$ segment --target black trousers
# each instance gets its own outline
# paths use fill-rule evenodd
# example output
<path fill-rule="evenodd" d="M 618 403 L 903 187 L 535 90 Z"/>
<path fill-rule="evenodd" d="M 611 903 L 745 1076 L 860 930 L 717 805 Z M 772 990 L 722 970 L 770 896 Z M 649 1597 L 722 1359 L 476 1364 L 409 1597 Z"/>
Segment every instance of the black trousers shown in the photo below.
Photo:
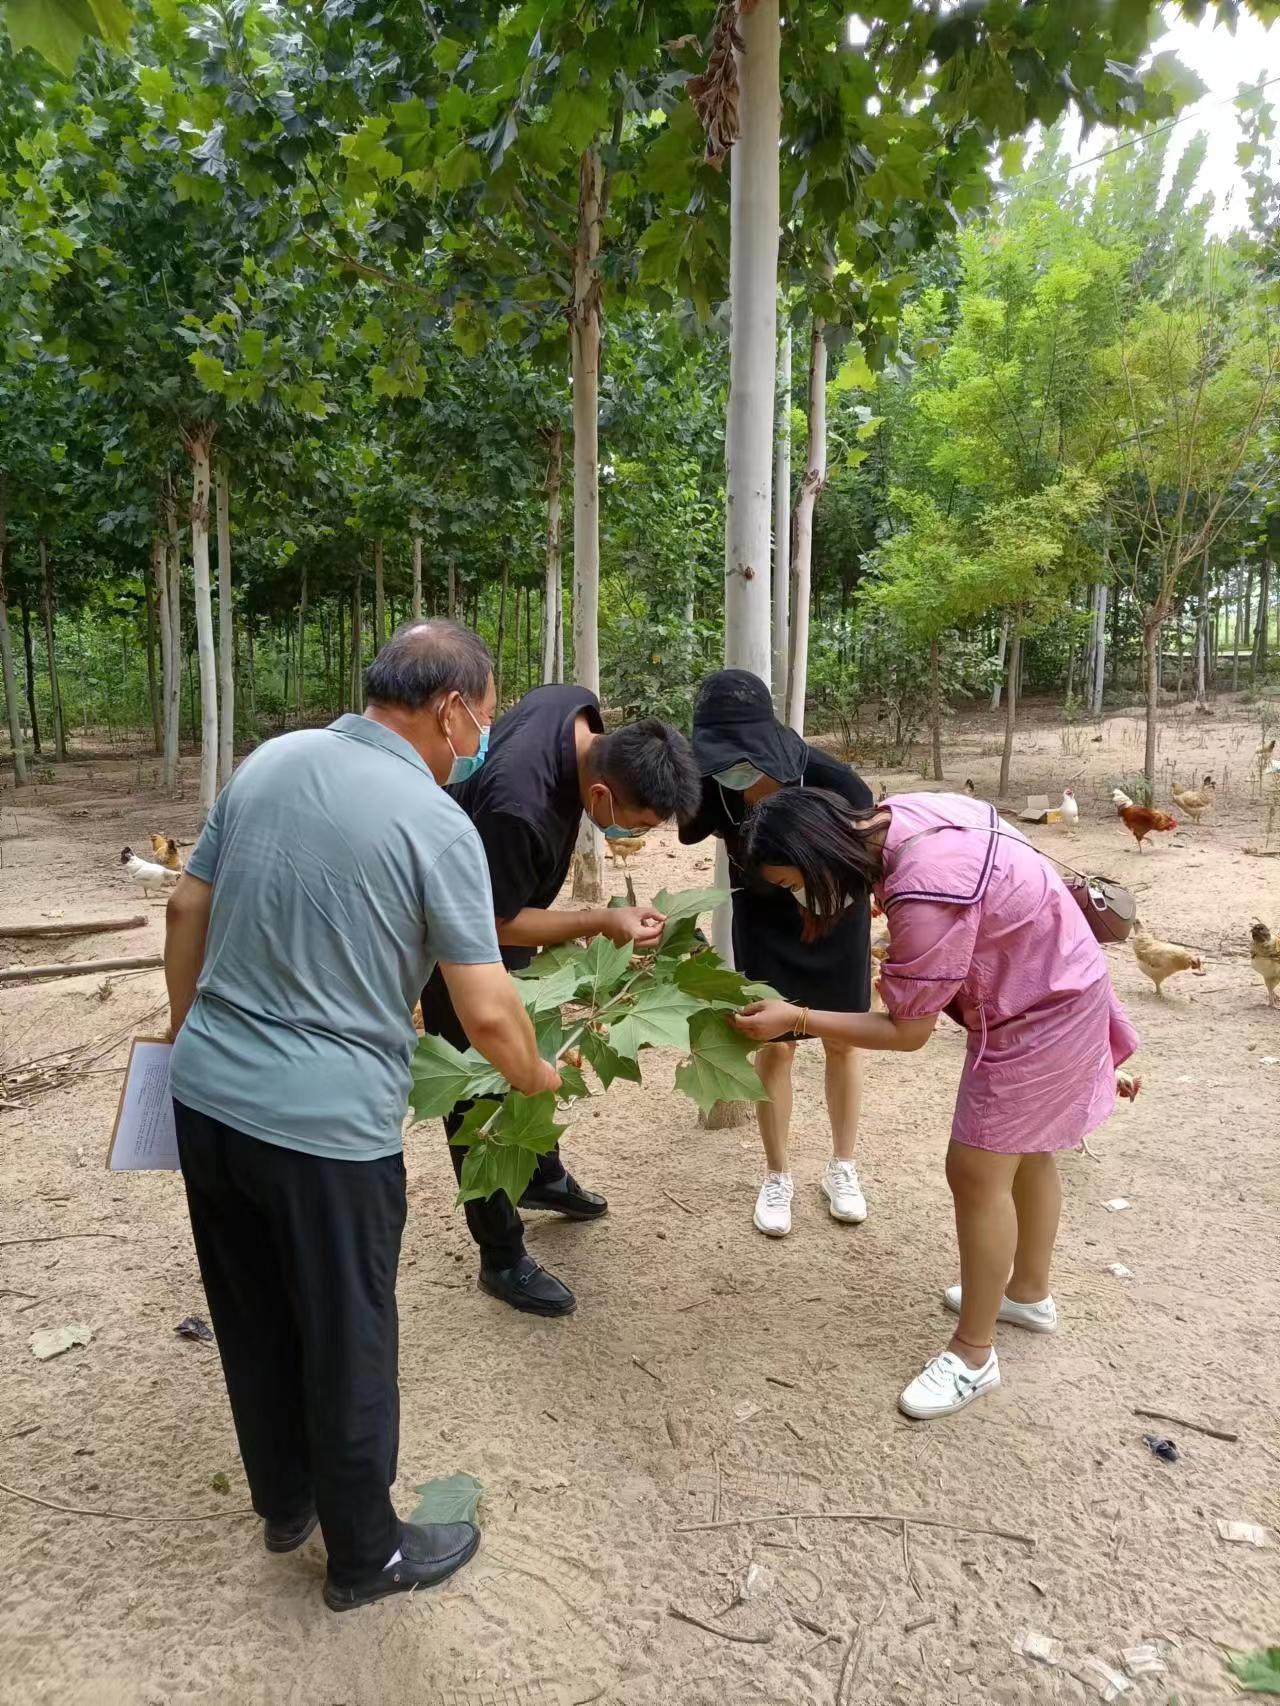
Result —
<path fill-rule="evenodd" d="M 363 1163 L 324 1159 L 253 1138 L 174 1101 L 177 1139 L 195 1246 L 254 1508 L 266 1520 L 286 1520 L 317 1508 L 334 1582 L 348 1583 L 383 1567 L 399 1545 L 401 1528 L 388 1492 L 396 1476 L 399 1424 L 397 1270 L 406 1210 L 405 1170 L 401 1154 Z"/>
<path fill-rule="evenodd" d="M 525 1254 L 522 1219 L 504 1192 L 489 1198 L 470 1202 L 463 1206 L 469 1230 L 480 1251 L 482 1267 L 503 1269 L 514 1266 Z M 437 971 L 421 998 L 425 1027 L 463 1051 L 469 1047 L 469 1040 L 452 1007 L 441 974 Z M 539 1156 L 534 1182 L 555 1183 L 565 1176 L 565 1169 L 557 1148 Z M 461 1103 L 444 1121 L 446 1140 L 457 1130 L 472 1103 Z M 449 1146 L 455 1174 L 459 1180 L 467 1150 Z"/>

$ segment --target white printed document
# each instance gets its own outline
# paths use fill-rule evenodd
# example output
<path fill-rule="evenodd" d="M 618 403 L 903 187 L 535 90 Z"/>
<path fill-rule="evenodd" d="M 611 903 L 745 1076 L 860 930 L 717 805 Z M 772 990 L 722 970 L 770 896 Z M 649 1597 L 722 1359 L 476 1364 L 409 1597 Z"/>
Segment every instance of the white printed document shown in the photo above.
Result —
<path fill-rule="evenodd" d="M 135 1038 L 132 1044 L 107 1160 L 109 1170 L 179 1170 L 174 1115 L 169 1083 L 169 1070 L 172 1045 L 163 1039 Z"/>

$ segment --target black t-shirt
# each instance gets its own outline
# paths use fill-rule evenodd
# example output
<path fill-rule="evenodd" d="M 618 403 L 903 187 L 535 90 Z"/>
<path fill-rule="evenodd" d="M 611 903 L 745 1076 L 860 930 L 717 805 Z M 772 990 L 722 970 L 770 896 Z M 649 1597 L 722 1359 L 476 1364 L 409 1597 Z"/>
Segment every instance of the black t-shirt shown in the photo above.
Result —
<path fill-rule="evenodd" d="M 488 860 L 495 916 L 500 922 L 512 918 L 525 907 L 548 908 L 553 904 L 569 872 L 583 812 L 579 787 L 575 723 L 584 711 L 593 732 L 604 732 L 597 697 L 588 690 L 567 684 L 533 688 L 493 726 L 486 762 L 471 779 L 448 790 L 475 825 Z M 504 963 L 516 969 L 530 963 L 535 949 L 503 948 Z"/>

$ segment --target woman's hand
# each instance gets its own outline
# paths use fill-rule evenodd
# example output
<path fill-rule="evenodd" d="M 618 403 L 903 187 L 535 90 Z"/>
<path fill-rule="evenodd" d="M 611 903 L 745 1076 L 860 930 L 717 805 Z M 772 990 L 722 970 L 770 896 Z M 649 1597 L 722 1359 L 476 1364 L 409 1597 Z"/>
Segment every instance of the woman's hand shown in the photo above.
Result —
<path fill-rule="evenodd" d="M 749 1003 L 741 1012 L 731 1015 L 731 1022 L 742 1033 L 758 1042 L 765 1042 L 793 1031 L 801 1016 L 801 1008 L 781 1000 L 766 1000 Z"/>

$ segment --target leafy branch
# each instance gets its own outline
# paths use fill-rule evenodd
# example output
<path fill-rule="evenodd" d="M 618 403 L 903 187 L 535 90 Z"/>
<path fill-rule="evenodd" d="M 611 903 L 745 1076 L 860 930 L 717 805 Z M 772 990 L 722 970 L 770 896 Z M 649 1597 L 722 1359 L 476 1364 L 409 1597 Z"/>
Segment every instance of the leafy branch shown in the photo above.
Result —
<path fill-rule="evenodd" d="M 544 952 L 516 979 L 544 1058 L 560 1065 L 560 1092 L 526 1096 L 512 1088 L 475 1049 L 459 1050 L 439 1036 L 422 1037 L 413 1056 L 410 1104 L 416 1121 L 442 1117 L 469 1103 L 452 1143 L 467 1149 L 457 1201 L 463 1203 L 503 1191 L 517 1204 L 535 1171 L 538 1156 L 552 1149 L 567 1126 L 560 1118 L 573 1103 L 593 1094 L 584 1069 L 588 1066 L 604 1091 L 617 1079 L 641 1083 L 640 1054 L 651 1047 L 677 1047 L 685 1057 L 675 1073 L 675 1086 L 707 1111 L 718 1101 L 764 1099 L 764 1091 L 750 1058 L 755 1046 L 731 1025 L 726 1014 L 752 999 L 774 992 L 730 969 L 699 937 L 696 919 L 728 899 L 721 890 L 660 892 L 652 903 L 668 920 L 657 948 L 642 955 L 597 936 L 585 947 L 567 944 Z"/>

